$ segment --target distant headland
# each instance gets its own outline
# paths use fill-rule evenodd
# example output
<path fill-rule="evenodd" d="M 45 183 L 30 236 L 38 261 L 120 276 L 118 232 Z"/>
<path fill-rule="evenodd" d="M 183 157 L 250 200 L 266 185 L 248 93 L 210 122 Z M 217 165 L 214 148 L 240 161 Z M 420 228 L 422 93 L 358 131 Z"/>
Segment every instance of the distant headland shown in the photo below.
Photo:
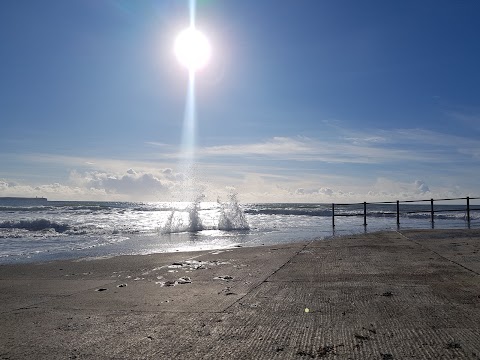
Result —
<path fill-rule="evenodd" d="M 41 197 L 30 198 L 28 197 L 0 197 L 0 204 L 3 205 L 15 205 L 30 204 L 34 204 L 36 205 L 41 204 L 45 204 L 48 202 L 47 198 Z"/>

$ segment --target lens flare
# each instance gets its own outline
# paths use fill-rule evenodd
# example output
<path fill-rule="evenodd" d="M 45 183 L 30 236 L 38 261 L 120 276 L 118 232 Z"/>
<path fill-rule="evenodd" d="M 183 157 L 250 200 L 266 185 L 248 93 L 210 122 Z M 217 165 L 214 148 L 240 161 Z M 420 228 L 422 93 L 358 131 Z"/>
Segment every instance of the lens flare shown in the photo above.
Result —
<path fill-rule="evenodd" d="M 195 178 L 195 150 L 197 118 L 196 109 L 195 81 L 196 71 L 205 66 L 209 61 L 211 54 L 211 49 L 210 44 L 206 36 L 195 28 L 195 16 L 196 0 L 190 0 L 189 6 L 190 14 L 190 22 L 189 27 L 179 33 L 175 40 L 174 47 L 175 54 L 180 63 L 188 69 L 188 82 L 182 138 L 180 168 L 185 177 L 183 181 L 183 196 L 186 200 L 191 197 L 198 199 L 197 191 L 194 190 L 192 195 L 192 189 L 198 188 Z"/>

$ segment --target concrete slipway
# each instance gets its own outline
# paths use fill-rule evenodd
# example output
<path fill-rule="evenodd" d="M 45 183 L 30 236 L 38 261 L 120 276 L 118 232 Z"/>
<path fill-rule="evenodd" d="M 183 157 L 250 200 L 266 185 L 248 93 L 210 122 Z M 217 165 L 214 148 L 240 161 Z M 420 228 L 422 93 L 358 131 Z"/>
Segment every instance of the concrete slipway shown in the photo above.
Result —
<path fill-rule="evenodd" d="M 414 230 L 398 232 L 384 232 L 286 245 L 199 252 L 125 256 L 114 258 L 0 266 L 0 359 L 312 359 L 480 359 L 480 230 Z"/>

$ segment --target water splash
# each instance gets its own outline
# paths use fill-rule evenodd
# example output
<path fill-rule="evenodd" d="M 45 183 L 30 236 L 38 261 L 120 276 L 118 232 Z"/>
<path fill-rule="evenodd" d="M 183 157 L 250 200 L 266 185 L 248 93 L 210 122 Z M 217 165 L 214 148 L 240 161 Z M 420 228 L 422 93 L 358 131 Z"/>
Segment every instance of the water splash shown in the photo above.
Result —
<path fill-rule="evenodd" d="M 159 229 L 160 231 L 160 233 L 164 233 L 165 234 L 174 232 L 171 230 L 174 229 L 176 227 L 175 220 L 176 220 L 175 215 L 175 211 L 171 211 L 170 215 L 168 216 L 167 220 L 163 226 Z"/>
<path fill-rule="evenodd" d="M 236 192 L 232 194 L 229 194 L 229 202 L 223 203 L 218 199 L 217 201 L 221 209 L 218 224 L 218 229 L 227 231 L 232 230 L 246 230 L 250 229 L 245 214 L 241 208 L 238 201 Z"/>
<path fill-rule="evenodd" d="M 190 232 L 194 232 L 204 230 L 199 214 L 200 204 L 201 200 L 203 200 L 205 196 L 206 195 L 200 194 L 202 195 L 199 195 L 188 209 L 189 220 L 189 224 L 188 231 Z"/>
<path fill-rule="evenodd" d="M 219 230 L 223 231 L 246 230 L 250 230 L 245 214 L 239 204 L 236 193 L 229 195 L 229 201 L 225 202 L 218 201 L 210 206 L 206 203 L 201 202 L 205 197 L 202 193 L 190 204 L 182 209 L 179 208 L 171 211 L 171 212 L 165 223 L 160 230 L 161 233 L 178 233 L 187 232 L 194 233 L 206 230 Z"/>
<path fill-rule="evenodd" d="M 193 202 L 183 210 L 180 209 L 172 210 L 166 222 L 161 229 L 161 233 L 169 233 L 192 232 L 196 232 L 200 231 L 205 230 L 200 215 L 200 205 L 205 196 L 202 194 L 197 196 Z"/>

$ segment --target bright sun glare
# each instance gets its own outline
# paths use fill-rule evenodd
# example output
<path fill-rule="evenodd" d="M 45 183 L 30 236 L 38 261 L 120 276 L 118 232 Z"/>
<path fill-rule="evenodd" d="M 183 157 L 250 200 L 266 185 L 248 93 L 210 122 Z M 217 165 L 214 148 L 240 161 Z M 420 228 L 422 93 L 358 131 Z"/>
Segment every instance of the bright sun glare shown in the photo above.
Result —
<path fill-rule="evenodd" d="M 189 27 L 179 33 L 175 40 L 174 51 L 178 61 L 190 71 L 195 71 L 200 69 L 207 64 L 211 56 L 211 47 L 207 38 L 204 34 L 193 27 Z"/>

